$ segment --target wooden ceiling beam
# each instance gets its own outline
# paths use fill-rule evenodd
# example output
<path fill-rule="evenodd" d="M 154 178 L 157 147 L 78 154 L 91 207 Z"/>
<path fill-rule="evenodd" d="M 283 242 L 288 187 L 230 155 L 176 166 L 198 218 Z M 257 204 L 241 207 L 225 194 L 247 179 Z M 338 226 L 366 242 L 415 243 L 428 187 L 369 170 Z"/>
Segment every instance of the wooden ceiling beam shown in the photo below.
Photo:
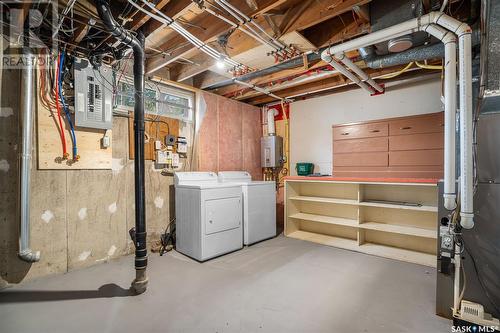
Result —
<path fill-rule="evenodd" d="M 318 48 L 325 46 L 358 36 L 358 35 L 369 32 L 370 27 L 369 24 L 360 20 L 356 21 L 350 13 L 345 13 L 337 17 L 332 18 L 317 25 L 304 30 L 301 32 L 303 36 Z"/>
<path fill-rule="evenodd" d="M 202 12 L 193 19 L 190 23 L 203 27 L 206 29 L 200 32 L 199 29 L 193 30 L 191 26 L 184 27 L 198 38 L 204 42 L 206 42 L 227 31 L 231 28 L 231 26 L 208 13 Z M 171 56 L 163 58 L 156 58 L 150 61 L 146 65 L 146 72 L 151 73 L 163 67 L 184 56 L 196 48 L 192 45 L 187 45 L 173 52 Z M 262 9 L 253 12 L 246 4 L 244 0 L 240 0 L 231 2 L 247 15 L 252 16 L 258 16 L 266 12 Z M 181 36 L 177 34 L 169 39 L 157 48 L 164 50 L 174 45 L 177 45 L 186 40 Z M 277 7 L 272 5 L 278 1 L 274 0 L 262 0 L 258 2 L 259 8 L 262 8 L 270 10 Z"/>

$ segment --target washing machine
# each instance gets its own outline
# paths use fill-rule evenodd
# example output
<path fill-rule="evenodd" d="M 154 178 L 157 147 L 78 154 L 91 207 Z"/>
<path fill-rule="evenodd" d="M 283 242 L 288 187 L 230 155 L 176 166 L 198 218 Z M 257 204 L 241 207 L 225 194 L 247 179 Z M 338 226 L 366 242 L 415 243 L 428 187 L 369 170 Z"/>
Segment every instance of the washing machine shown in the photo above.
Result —
<path fill-rule="evenodd" d="M 225 171 L 217 173 L 220 184 L 240 184 L 243 197 L 243 239 L 244 245 L 250 245 L 263 240 L 271 238 L 276 236 L 276 199 L 275 182 L 271 181 L 252 181 L 251 175 L 247 172 L 241 171 Z"/>
<path fill-rule="evenodd" d="M 203 261 L 243 248 L 242 195 L 241 185 L 234 183 L 220 183 L 215 172 L 177 172 L 174 176 L 175 195 L 176 237 L 176 247 L 177 251 L 199 261 Z"/>

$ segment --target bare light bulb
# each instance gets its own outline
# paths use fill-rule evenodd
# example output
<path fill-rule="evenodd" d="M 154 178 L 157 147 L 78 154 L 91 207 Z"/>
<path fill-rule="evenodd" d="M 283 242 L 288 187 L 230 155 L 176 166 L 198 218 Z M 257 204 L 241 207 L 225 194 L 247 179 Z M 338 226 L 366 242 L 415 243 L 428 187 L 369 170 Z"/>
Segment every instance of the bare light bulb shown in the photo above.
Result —
<path fill-rule="evenodd" d="M 225 67 L 225 64 L 223 60 L 217 60 L 216 64 L 217 68 L 222 69 L 226 68 Z"/>

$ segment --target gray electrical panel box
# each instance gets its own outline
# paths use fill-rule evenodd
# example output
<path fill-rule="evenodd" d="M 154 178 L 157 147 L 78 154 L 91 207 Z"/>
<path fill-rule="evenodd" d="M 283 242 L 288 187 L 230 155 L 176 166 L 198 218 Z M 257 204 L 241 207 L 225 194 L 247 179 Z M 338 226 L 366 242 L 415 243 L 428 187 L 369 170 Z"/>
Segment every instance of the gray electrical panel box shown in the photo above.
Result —
<path fill-rule="evenodd" d="M 112 81 L 112 69 L 104 65 L 98 69 L 94 69 L 87 60 L 76 58 L 74 64 L 74 87 L 75 97 L 74 101 L 75 109 L 75 126 L 99 129 L 112 129 L 112 96 L 113 92 Z"/>
<path fill-rule="evenodd" d="M 261 138 L 261 166 L 265 168 L 278 168 L 283 166 L 284 159 L 283 154 L 283 138 L 279 136 L 266 136 Z"/>

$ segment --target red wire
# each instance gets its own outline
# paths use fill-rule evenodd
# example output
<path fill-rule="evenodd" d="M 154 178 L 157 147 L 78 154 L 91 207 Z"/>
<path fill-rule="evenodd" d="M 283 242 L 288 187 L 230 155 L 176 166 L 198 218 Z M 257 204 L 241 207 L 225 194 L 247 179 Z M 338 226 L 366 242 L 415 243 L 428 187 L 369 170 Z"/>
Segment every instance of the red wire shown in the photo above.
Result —
<path fill-rule="evenodd" d="M 59 86 L 58 82 L 59 76 L 60 69 L 59 71 L 60 63 L 60 53 L 57 58 L 56 81 L 55 99 L 57 112 L 58 119 L 60 130 L 60 135 L 62 144 L 63 152 L 63 159 L 65 159 L 69 156 L 67 152 L 66 143 L 63 125 L 62 121 L 61 112 L 59 101 Z"/>

